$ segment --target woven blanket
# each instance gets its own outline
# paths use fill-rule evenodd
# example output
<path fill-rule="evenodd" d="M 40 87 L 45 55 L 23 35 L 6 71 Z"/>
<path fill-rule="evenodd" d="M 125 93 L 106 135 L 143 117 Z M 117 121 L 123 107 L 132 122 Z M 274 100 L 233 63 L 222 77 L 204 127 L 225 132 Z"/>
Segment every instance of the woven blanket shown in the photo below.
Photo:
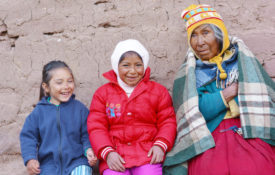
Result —
<path fill-rule="evenodd" d="M 186 56 L 186 61 L 180 68 L 174 81 L 173 92 L 173 98 L 174 108 L 176 112 L 177 120 L 177 136 L 174 147 L 167 155 L 163 167 L 164 175 L 187 175 L 187 160 L 192 158 L 215 146 L 215 144 L 212 136 L 206 125 L 205 119 L 199 111 L 198 100 L 198 94 L 196 88 L 196 77 L 195 75 L 196 59 L 193 53 L 189 50 Z M 237 44 L 239 49 L 238 52 L 238 65 L 239 75 L 238 94 L 240 113 L 240 117 L 244 138 L 260 138 L 275 141 L 275 83 L 264 70 L 256 58 L 243 42 L 243 41 L 235 37 L 230 38 L 232 44 Z"/>

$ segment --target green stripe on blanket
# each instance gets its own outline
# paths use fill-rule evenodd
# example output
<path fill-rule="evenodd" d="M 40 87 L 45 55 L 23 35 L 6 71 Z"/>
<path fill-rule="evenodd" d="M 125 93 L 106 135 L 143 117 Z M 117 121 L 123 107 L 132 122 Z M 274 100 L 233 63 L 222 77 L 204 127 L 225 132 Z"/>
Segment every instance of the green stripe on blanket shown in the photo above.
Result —
<path fill-rule="evenodd" d="M 238 55 L 238 59 L 239 79 L 239 97 L 242 128 L 244 133 L 244 138 L 260 138 L 270 140 L 269 144 L 274 141 L 271 140 L 275 140 L 275 135 L 274 131 L 275 127 L 275 83 L 269 76 L 263 68 L 257 59 L 250 51 L 242 41 L 234 37 L 232 42 L 238 43 L 239 51 Z"/>
<path fill-rule="evenodd" d="M 166 159 L 164 165 L 164 174 L 175 175 L 180 174 L 187 175 L 187 165 L 186 161 L 193 157 L 215 146 L 213 138 L 211 134 L 206 125 L 206 123 L 202 115 L 199 111 L 198 104 L 198 94 L 196 89 L 195 72 L 195 59 L 193 54 L 193 59 L 188 59 L 187 63 L 182 65 L 180 69 L 174 82 L 173 91 L 173 103 L 177 118 L 177 128 L 178 132 L 174 148 L 167 154 Z"/>

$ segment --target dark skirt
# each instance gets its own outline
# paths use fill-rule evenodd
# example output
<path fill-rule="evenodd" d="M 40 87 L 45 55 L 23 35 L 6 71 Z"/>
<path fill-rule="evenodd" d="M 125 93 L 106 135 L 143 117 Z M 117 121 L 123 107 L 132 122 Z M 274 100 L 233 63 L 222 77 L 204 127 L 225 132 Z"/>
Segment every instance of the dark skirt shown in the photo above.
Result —
<path fill-rule="evenodd" d="M 254 139 L 245 139 L 237 133 L 232 130 L 221 132 L 219 131 L 227 129 L 235 125 L 240 128 L 240 118 L 235 118 L 233 119 L 227 119 L 222 121 L 212 134 L 214 138 L 216 145 L 214 148 L 208 150 L 200 155 L 196 156 L 188 162 L 188 175 L 275 175 L 275 147 L 270 145 L 258 138 Z"/>

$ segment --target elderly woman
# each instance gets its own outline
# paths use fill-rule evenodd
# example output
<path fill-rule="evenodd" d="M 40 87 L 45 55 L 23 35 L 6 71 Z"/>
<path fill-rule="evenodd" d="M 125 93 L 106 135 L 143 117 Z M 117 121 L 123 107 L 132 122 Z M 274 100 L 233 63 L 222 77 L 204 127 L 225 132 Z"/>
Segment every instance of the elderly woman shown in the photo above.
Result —
<path fill-rule="evenodd" d="M 275 84 L 261 66 L 255 57 L 240 39 L 234 37 L 229 38 L 225 26 L 221 17 L 214 9 L 207 5 L 192 5 L 183 11 L 182 16 L 186 23 L 188 40 L 190 48 L 187 53 L 186 62 L 181 67 L 174 82 L 173 93 L 173 101 L 175 110 L 177 114 L 178 130 L 177 138 L 173 149 L 167 156 L 164 166 L 164 173 L 171 175 L 214 175 L 268 175 L 275 174 Z"/>

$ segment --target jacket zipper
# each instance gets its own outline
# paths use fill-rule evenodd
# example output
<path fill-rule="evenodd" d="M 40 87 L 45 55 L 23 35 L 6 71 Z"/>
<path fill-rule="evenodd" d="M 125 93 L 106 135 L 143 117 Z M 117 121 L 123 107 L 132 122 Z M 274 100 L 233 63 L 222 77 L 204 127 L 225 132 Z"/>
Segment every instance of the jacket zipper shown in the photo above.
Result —
<path fill-rule="evenodd" d="M 59 153 L 59 157 L 61 165 L 61 175 L 63 174 L 63 169 L 62 154 L 62 142 L 61 138 L 62 138 L 61 134 L 61 130 L 60 117 L 60 108 L 58 105 L 57 110 L 57 126 L 59 134 L 59 145 L 58 149 Z"/>

